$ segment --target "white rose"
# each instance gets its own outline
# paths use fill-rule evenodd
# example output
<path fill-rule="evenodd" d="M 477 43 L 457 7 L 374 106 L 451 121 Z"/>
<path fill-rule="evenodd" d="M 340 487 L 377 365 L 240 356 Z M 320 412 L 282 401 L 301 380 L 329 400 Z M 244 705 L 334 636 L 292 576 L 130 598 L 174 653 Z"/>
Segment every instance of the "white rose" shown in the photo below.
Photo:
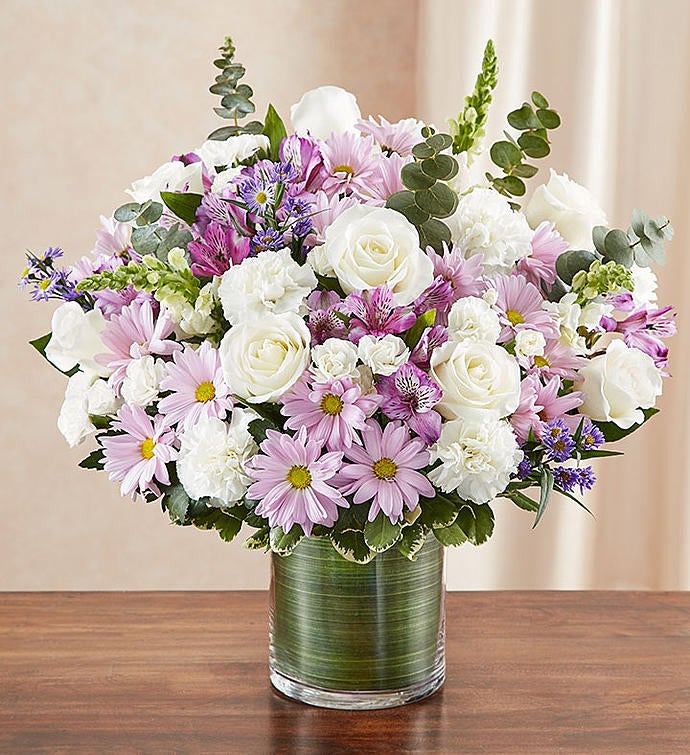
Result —
<path fill-rule="evenodd" d="M 301 317 L 293 312 L 279 315 L 266 314 L 259 318 L 254 318 L 231 328 L 222 339 L 219 349 L 224 376 L 231 392 L 252 403 L 275 401 L 297 382 L 309 363 L 310 332 Z"/>
<path fill-rule="evenodd" d="M 335 338 L 329 338 L 323 344 L 314 346 L 311 351 L 313 365 L 312 372 L 317 381 L 322 382 L 349 377 L 357 381 L 360 376 L 357 365 L 358 357 L 357 347 L 351 342 Z"/>
<path fill-rule="evenodd" d="M 213 170 L 217 166 L 233 166 L 237 163 L 247 159 L 260 149 L 268 151 L 270 144 L 268 137 L 262 134 L 242 134 L 223 140 L 207 140 L 198 148 L 193 151 L 199 157 L 209 170 Z"/>
<path fill-rule="evenodd" d="M 536 228 L 541 222 L 547 221 L 554 222 L 556 231 L 575 249 L 593 249 L 592 230 L 596 225 L 607 225 L 607 217 L 588 190 L 571 179 L 565 174 L 560 175 L 551 169 L 549 182 L 538 186 L 524 211 L 525 215 L 532 228 Z"/>
<path fill-rule="evenodd" d="M 220 505 L 227 505 L 241 500 L 252 480 L 247 474 L 246 463 L 259 450 L 248 430 L 249 422 L 255 417 L 254 413 L 235 407 L 229 424 L 216 417 L 203 417 L 182 435 L 180 452 L 176 463 L 178 476 L 187 494 L 193 499 L 208 497 L 217 500 Z"/>
<path fill-rule="evenodd" d="M 107 351 L 100 337 L 106 326 L 106 322 L 100 310 L 83 311 L 77 302 L 69 302 L 59 306 L 53 315 L 51 324 L 52 332 L 51 338 L 45 350 L 47 359 L 61 370 L 67 372 L 79 365 L 84 372 L 103 377 L 108 377 L 112 371 L 95 361 L 95 356 Z"/>
<path fill-rule="evenodd" d="M 86 393 L 87 403 L 87 407 L 89 414 L 102 416 L 113 415 L 117 412 L 121 404 L 115 393 L 105 380 L 100 379 L 96 379 Z"/>
<path fill-rule="evenodd" d="M 410 304 L 434 281 L 433 262 L 420 248 L 417 230 L 403 215 L 391 209 L 356 204 L 342 212 L 326 230 L 324 247 L 327 259 L 346 293 L 370 289 L 386 284 L 392 289 L 394 303 L 399 306 Z"/>
<path fill-rule="evenodd" d="M 444 424 L 438 441 L 431 449 L 431 462 L 441 459 L 442 463 L 428 474 L 430 480 L 444 492 L 456 490 L 460 497 L 480 504 L 488 502 L 505 489 L 523 456 L 509 423 L 504 420 L 489 419 L 475 420 L 458 419 Z"/>
<path fill-rule="evenodd" d="M 644 421 L 643 409 L 651 409 L 662 392 L 662 378 L 651 357 L 637 349 L 629 347 L 619 338 L 609 344 L 604 354 L 592 358 L 580 371 L 581 382 L 576 387 L 585 394 L 585 399 L 578 411 L 598 421 L 611 421 L 623 429 L 627 429 Z"/>
<path fill-rule="evenodd" d="M 633 263 L 631 270 L 634 284 L 634 288 L 632 293 L 633 301 L 637 307 L 656 304 L 657 300 L 657 295 L 656 291 L 658 284 L 656 275 L 651 268 L 638 266 L 637 264 Z"/>
<path fill-rule="evenodd" d="M 443 391 L 443 399 L 435 408 L 445 419 L 465 418 L 506 417 L 517 409 L 520 393 L 520 371 L 517 361 L 502 347 L 484 342 L 465 341 L 461 342 L 448 342 L 433 352 L 431 360 L 431 376 Z"/>
<path fill-rule="evenodd" d="M 124 379 L 121 388 L 121 395 L 128 404 L 136 404 L 142 407 L 149 406 L 158 398 L 160 381 L 166 376 L 165 361 L 146 355 L 138 359 L 132 360 L 127 366 Z"/>
<path fill-rule="evenodd" d="M 449 218 L 444 221 L 450 228 L 453 240 L 459 247 L 467 258 L 481 253 L 484 272 L 488 275 L 499 273 L 510 273 L 518 260 L 529 255 L 531 251 L 531 241 L 533 234 L 525 218 L 522 214 L 511 209 L 507 199 L 492 189 L 477 188 L 460 199 L 456 212 Z"/>
<path fill-rule="evenodd" d="M 332 133 L 339 134 L 356 131 L 355 124 L 362 117 L 354 95 L 337 86 L 323 86 L 306 92 L 299 102 L 291 106 L 290 115 L 293 127 L 296 133 L 300 135 L 310 135 L 318 139 L 328 139 Z"/>
<path fill-rule="evenodd" d="M 399 337 L 389 334 L 382 337 L 377 337 L 370 335 L 366 335 L 361 338 L 357 347 L 359 357 L 363 363 L 369 367 L 374 374 L 385 375 L 390 375 L 409 360 L 410 352 L 403 341 Z"/>
<path fill-rule="evenodd" d="M 317 281 L 313 271 L 308 265 L 300 265 L 293 260 L 288 249 L 284 249 L 277 252 L 269 251 L 260 252 L 257 256 L 245 259 L 241 264 L 232 266 L 223 274 L 218 292 L 225 316 L 232 325 L 255 319 L 267 313 L 279 314 L 298 311 L 307 295 L 316 287 Z"/>
<path fill-rule="evenodd" d="M 490 342 L 495 344 L 501 331 L 501 325 L 497 314 L 484 299 L 470 296 L 462 298 L 454 303 L 448 315 L 448 334 L 450 340 L 458 341 L 469 340 Z"/>
<path fill-rule="evenodd" d="M 541 332 L 531 329 L 525 329 L 517 332 L 515 338 L 515 349 L 516 355 L 525 357 L 536 356 L 543 356 L 546 344 L 546 340 L 544 336 Z"/>
<path fill-rule="evenodd" d="M 149 200 L 157 202 L 162 202 L 160 191 L 167 191 L 171 192 L 182 191 L 200 194 L 204 193 L 201 162 L 196 162 L 186 165 L 181 161 L 172 161 L 162 165 L 150 176 L 145 177 L 133 182 L 131 189 L 125 190 L 135 202 L 143 203 Z"/>
<path fill-rule="evenodd" d="M 323 276 L 332 277 L 335 275 L 335 271 L 331 265 L 326 254 L 326 250 L 324 244 L 313 248 L 307 255 L 307 262 L 316 273 Z"/>

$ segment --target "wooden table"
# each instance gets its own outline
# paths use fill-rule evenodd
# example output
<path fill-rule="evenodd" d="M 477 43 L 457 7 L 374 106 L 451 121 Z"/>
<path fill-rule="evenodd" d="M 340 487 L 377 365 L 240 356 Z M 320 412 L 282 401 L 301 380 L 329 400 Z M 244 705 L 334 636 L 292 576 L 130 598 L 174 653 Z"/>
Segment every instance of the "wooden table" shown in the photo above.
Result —
<path fill-rule="evenodd" d="M 690 593 L 566 592 L 449 593 L 447 604 L 447 681 L 442 692 L 423 702 L 389 711 L 349 712 L 314 709 L 274 694 L 267 677 L 267 595 L 261 592 L 184 593 L 5 593 L 0 603 L 0 752 L 220 752 L 239 753 L 506 752 L 657 753 L 690 752 Z"/>

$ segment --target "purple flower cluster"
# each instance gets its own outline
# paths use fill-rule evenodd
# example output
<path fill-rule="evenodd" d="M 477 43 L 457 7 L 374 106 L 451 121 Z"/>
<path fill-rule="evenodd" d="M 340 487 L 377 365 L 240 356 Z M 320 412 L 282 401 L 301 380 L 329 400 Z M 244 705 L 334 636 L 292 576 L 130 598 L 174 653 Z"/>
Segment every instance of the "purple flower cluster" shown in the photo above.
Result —
<path fill-rule="evenodd" d="M 91 297 L 76 291 L 76 285 L 71 278 L 71 270 L 55 267 L 55 260 L 63 256 L 62 250 L 58 247 L 50 247 L 39 257 L 29 252 L 26 254 L 27 264 L 18 284 L 23 289 L 29 288 L 32 301 L 47 301 L 52 298 L 68 302 L 77 301 L 85 308 L 91 308 L 92 304 Z"/>

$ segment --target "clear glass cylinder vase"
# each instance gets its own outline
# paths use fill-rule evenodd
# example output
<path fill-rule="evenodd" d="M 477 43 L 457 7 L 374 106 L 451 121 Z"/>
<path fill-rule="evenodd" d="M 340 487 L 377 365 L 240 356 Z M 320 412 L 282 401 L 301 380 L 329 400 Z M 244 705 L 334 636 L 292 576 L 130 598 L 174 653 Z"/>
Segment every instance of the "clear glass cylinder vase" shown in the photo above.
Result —
<path fill-rule="evenodd" d="M 395 548 L 378 555 L 366 565 L 344 560 L 325 538 L 305 538 L 289 556 L 272 555 L 270 599 L 270 679 L 274 687 L 291 698 L 320 707 L 348 709 L 374 709 L 392 707 L 420 700 L 440 688 L 445 678 L 445 615 L 444 548 L 430 536 L 414 562 L 403 557 Z"/>

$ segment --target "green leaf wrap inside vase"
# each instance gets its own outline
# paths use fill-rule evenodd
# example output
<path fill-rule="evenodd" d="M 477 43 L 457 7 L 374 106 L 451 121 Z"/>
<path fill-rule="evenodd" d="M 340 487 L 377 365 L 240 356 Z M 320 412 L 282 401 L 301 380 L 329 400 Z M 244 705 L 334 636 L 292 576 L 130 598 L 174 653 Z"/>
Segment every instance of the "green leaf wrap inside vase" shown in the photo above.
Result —
<path fill-rule="evenodd" d="M 348 692 L 398 692 L 412 688 L 421 692 L 413 698 L 362 706 L 339 705 L 330 707 L 384 707 L 418 699 L 434 691 L 442 684 L 444 672 L 444 547 L 431 536 L 414 562 L 407 559 L 395 548 L 379 554 L 370 563 L 360 564 L 346 560 L 335 551 L 327 539 L 313 538 L 303 540 L 289 556 L 272 555 L 271 592 L 271 671 L 295 683 L 325 690 Z M 304 699 L 320 706 L 324 701 Z"/>

